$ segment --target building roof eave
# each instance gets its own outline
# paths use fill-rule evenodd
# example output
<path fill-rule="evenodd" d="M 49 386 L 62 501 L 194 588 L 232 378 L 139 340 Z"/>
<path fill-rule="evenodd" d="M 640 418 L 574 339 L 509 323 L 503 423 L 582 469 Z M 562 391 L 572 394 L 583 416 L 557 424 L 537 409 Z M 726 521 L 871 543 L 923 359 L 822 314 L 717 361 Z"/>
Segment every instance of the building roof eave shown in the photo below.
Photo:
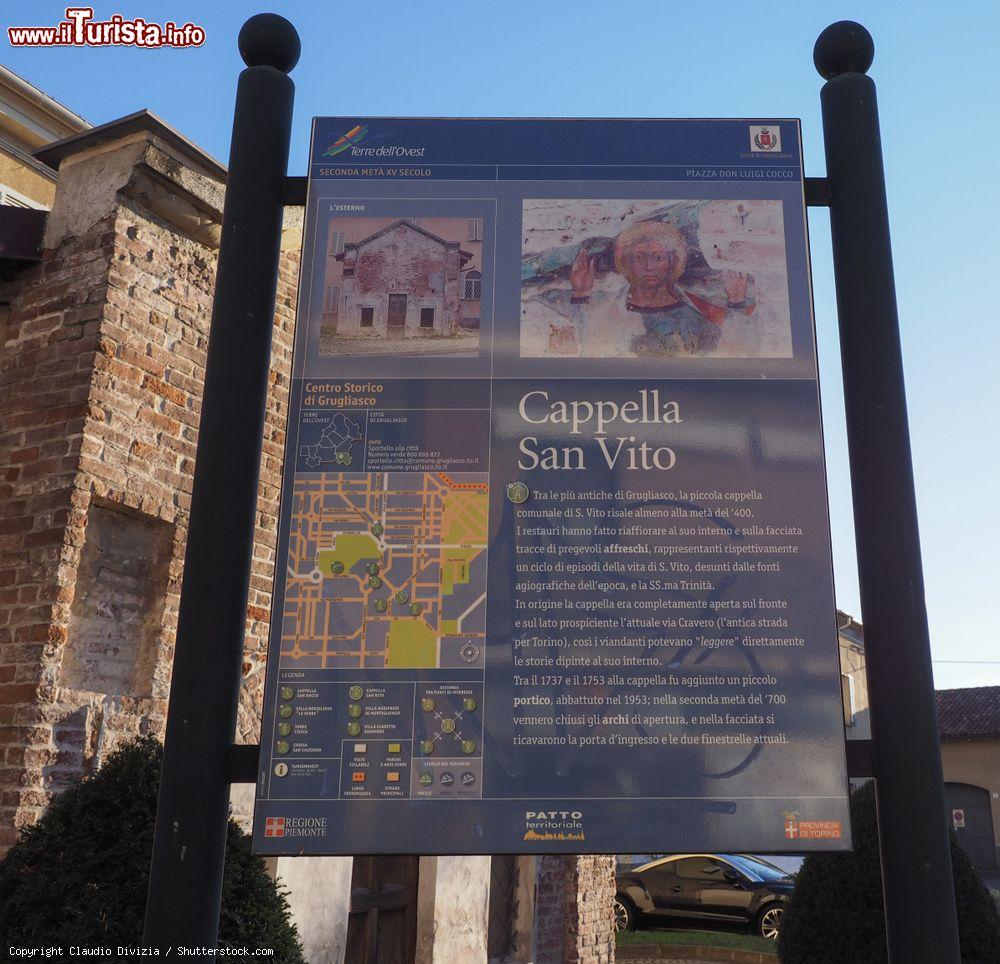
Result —
<path fill-rule="evenodd" d="M 935 695 L 941 742 L 966 741 L 987 741 L 1000 739 L 1000 685 L 938 690 Z"/>
<path fill-rule="evenodd" d="M 92 126 L 88 121 L 8 68 L 0 64 L 0 89 L 6 89 L 22 101 L 23 107 L 19 111 L 12 106 L 17 115 L 11 118 L 16 125 L 24 131 L 29 143 L 33 137 L 40 141 L 51 140 L 63 130 L 74 132 L 84 131 Z M 35 112 L 34 118 L 24 111 Z"/>
<path fill-rule="evenodd" d="M 52 143 L 34 152 L 34 157 L 56 170 L 65 158 L 135 133 L 146 133 L 155 136 L 181 155 L 194 167 L 214 179 L 225 183 L 228 173 L 225 166 L 151 111 L 145 109 Z"/>
<path fill-rule="evenodd" d="M 358 242 L 350 242 L 345 244 L 345 250 L 358 248 L 399 227 L 404 226 L 448 248 L 460 249 L 460 242 L 447 240 L 404 218 L 399 218 Z"/>

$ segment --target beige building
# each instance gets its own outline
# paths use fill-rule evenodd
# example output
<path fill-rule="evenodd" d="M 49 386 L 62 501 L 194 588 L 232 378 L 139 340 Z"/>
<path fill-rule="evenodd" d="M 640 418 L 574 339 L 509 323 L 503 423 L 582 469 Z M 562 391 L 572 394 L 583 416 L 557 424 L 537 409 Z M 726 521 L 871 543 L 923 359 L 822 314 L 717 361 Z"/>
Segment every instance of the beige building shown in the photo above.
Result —
<path fill-rule="evenodd" d="M 871 730 L 863 632 L 862 624 L 849 615 L 838 610 L 837 619 L 841 669 L 841 678 L 844 708 L 845 728 L 847 739 L 862 740 L 871 740 Z"/>
<path fill-rule="evenodd" d="M 994 871 L 1000 870 L 1000 686 L 939 690 L 936 695 L 946 802 L 950 827 L 979 870 Z M 847 739 L 871 740 L 871 730 L 862 625 L 850 616 L 838 612 L 841 665 Z"/>
<path fill-rule="evenodd" d="M 980 870 L 997 871 L 1000 852 L 1000 685 L 937 691 L 937 702 L 946 798 L 951 828 Z"/>
<path fill-rule="evenodd" d="M 56 173 L 51 167 L 35 158 L 32 153 L 48 144 L 80 132 L 90 127 L 88 122 L 0 64 L 0 205 L 45 209 L 52 208 L 56 186 Z"/>

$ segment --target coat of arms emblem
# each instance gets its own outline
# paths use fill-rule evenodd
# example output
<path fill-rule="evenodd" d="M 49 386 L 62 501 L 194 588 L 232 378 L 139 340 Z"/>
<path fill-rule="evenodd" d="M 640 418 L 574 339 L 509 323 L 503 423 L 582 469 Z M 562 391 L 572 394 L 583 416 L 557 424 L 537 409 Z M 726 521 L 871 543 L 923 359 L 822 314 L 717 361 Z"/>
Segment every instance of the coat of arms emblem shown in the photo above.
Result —
<path fill-rule="evenodd" d="M 750 126 L 751 146 L 751 150 L 755 152 L 776 152 L 781 150 L 780 130 L 765 126 Z"/>

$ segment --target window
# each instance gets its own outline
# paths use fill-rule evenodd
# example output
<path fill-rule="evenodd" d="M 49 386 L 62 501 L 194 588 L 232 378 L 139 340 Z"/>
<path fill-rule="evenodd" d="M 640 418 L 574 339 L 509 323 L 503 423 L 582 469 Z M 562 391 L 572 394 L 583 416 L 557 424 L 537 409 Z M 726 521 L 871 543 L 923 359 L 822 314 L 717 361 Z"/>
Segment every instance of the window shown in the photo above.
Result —
<path fill-rule="evenodd" d="M 468 241 L 482 241 L 483 219 L 479 218 L 468 220 Z"/>
<path fill-rule="evenodd" d="M 482 274 L 476 270 L 469 270 L 464 277 L 464 284 L 463 299 L 468 300 L 481 300 Z"/>
<path fill-rule="evenodd" d="M 345 237 L 343 232 L 332 232 L 330 236 L 330 242 L 329 253 L 332 257 L 341 254 L 344 249 Z"/>
<path fill-rule="evenodd" d="M 736 855 L 730 854 L 727 859 L 746 877 L 755 882 L 780 880 L 789 878 L 788 872 L 761 858 L 744 855 Z"/>
<path fill-rule="evenodd" d="M 35 201 L 5 184 L 0 183 L 0 205 L 12 206 L 31 209 L 48 210 L 45 206 Z"/>
<path fill-rule="evenodd" d="M 853 726 L 856 722 L 856 707 L 854 685 L 854 679 L 848 674 L 841 674 L 844 715 L 844 721 L 846 726 Z"/>
<path fill-rule="evenodd" d="M 432 307 L 425 307 L 420 309 L 420 328 L 433 328 L 434 322 L 435 309 Z"/>
<path fill-rule="evenodd" d="M 373 327 L 374 317 L 374 307 L 361 307 L 360 312 L 360 327 Z"/>
<path fill-rule="evenodd" d="M 677 876 L 684 879 L 706 882 L 717 882 L 723 879 L 723 865 L 707 857 L 700 858 L 687 858 L 676 861 L 674 865 Z"/>
<path fill-rule="evenodd" d="M 0 204 L 4 205 L 25 208 L 30 207 L 17 196 L 7 191 L 0 189 Z"/>
<path fill-rule="evenodd" d="M 337 313 L 338 307 L 339 289 L 337 285 L 328 285 L 326 290 L 324 311 L 330 313 Z"/>

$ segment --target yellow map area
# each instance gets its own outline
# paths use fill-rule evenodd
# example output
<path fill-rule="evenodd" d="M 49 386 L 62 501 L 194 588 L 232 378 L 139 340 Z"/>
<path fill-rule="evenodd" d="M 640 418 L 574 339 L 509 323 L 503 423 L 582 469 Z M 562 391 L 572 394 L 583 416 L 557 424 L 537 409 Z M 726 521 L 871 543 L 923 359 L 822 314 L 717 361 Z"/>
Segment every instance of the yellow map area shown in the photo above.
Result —
<path fill-rule="evenodd" d="M 474 665 L 481 661 L 485 638 L 486 564 L 489 492 L 485 473 L 339 473 L 297 478 L 294 485 L 282 625 L 281 660 L 283 666 L 382 668 L 390 669 Z"/>

